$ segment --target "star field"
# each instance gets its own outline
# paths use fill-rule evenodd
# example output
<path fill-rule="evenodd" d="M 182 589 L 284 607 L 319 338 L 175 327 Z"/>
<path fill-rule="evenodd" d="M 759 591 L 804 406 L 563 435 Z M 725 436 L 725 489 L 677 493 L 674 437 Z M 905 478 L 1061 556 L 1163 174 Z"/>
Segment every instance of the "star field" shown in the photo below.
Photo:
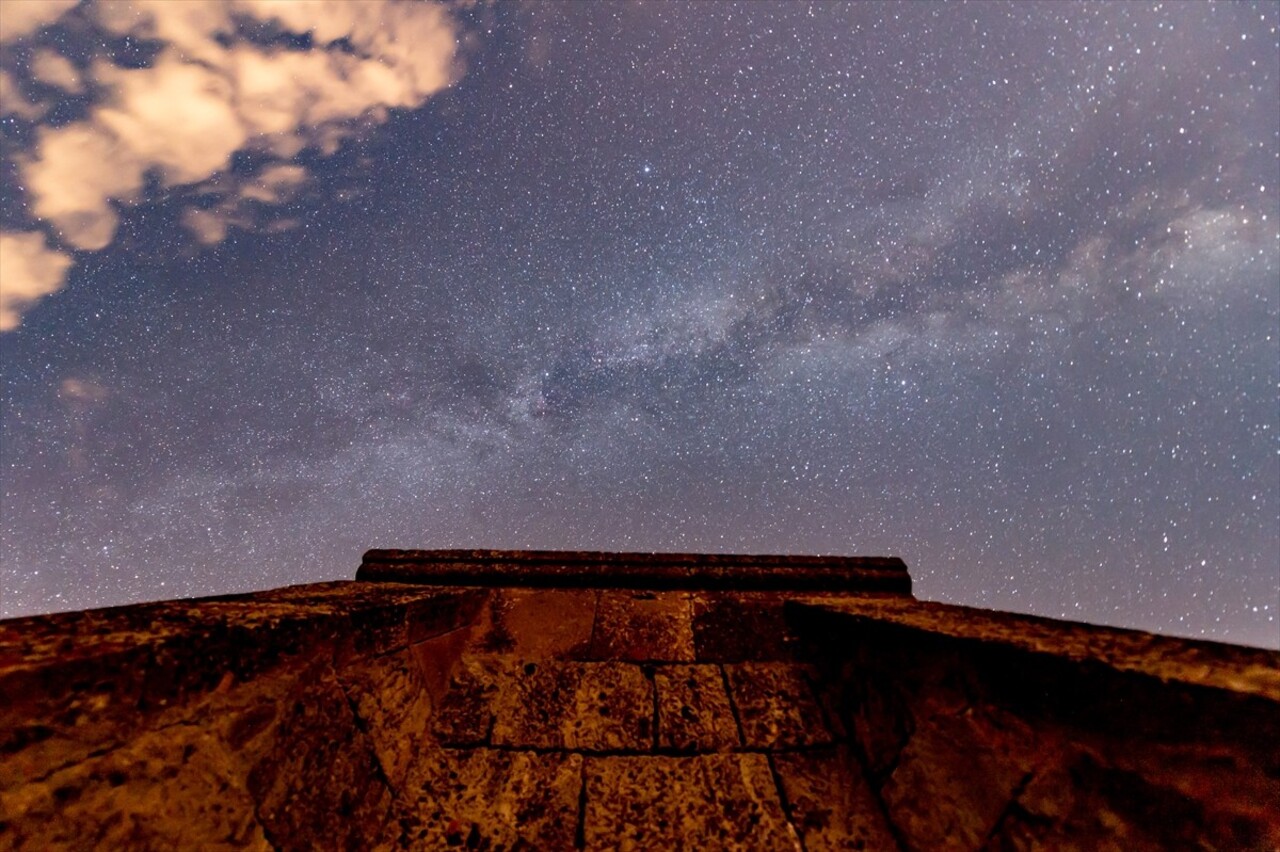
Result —
<path fill-rule="evenodd" d="M 8 83 L 0 227 L 40 233 L 71 262 L 60 290 L 23 304 L 19 324 L 0 335 L 3 616 L 351 577 L 368 547 L 463 547 L 893 554 L 909 563 L 918 597 L 1256 645 L 1280 646 L 1280 15 L 1275 4 L 599 3 L 448 8 L 457 53 L 451 86 L 416 92 L 422 103 L 336 120 L 295 147 L 237 148 L 227 167 L 110 196 L 119 223 L 103 246 L 88 247 L 103 226 L 56 212 L 31 164 L 53 157 L 38 129 L 83 120 L 107 89 L 60 95 L 45 82 L 62 69 L 41 48 L 69 57 L 83 76 L 105 50 L 87 5 L 0 49 Z M 317 48 L 294 31 L 236 35 L 301 52 Z"/>

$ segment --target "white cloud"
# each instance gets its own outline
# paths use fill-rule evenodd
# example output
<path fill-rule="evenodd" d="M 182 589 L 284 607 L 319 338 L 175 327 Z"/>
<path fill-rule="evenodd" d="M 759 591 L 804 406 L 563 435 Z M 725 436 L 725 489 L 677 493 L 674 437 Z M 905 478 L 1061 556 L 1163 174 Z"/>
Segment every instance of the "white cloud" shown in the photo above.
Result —
<path fill-rule="evenodd" d="M 42 297 L 59 289 L 72 262 L 69 256 L 47 247 L 44 235 L 38 232 L 0 232 L 0 332 L 17 328 L 21 311 Z"/>
<path fill-rule="evenodd" d="M 166 187 L 206 184 L 224 196 L 217 204 L 183 213 L 183 222 L 202 244 L 218 243 L 232 226 L 246 226 L 263 217 L 246 215 L 245 201 L 276 205 L 293 197 L 308 177 L 300 166 L 276 161 L 250 179 L 228 179 L 233 154 L 246 150 L 288 160 L 308 146 L 327 156 L 361 128 L 386 119 L 390 108 L 415 108 L 456 78 L 456 30 L 445 8 L 429 2 L 295 0 L 116 0 L 91 4 L 88 18 L 109 33 L 162 42 L 163 48 L 148 68 L 119 68 L 100 56 L 87 71 L 101 97 L 81 122 L 38 128 L 34 150 L 15 155 L 34 214 L 52 225 L 67 244 L 88 251 L 108 246 L 118 225 L 117 207 L 138 202 L 146 173 L 155 170 Z M 72 92 L 84 83 L 74 66 L 59 54 L 38 50 L 30 68 L 33 77 Z M 310 50 L 259 44 L 236 28 L 245 20 L 273 24 L 295 35 L 311 34 Z M 11 78 L 0 78 L 3 111 L 38 121 L 42 108 L 27 102 Z M 25 34 L 58 17 L 50 7 L 23 9 L 19 26 Z M 10 0 L 3 0 L 8 29 Z"/>
<path fill-rule="evenodd" d="M 14 41 L 34 33 L 42 27 L 53 23 L 65 12 L 77 4 L 78 0 L 5 0 L 0 8 L 0 43 Z"/>
<path fill-rule="evenodd" d="M 31 73 L 38 80 L 49 85 L 54 86 L 72 94 L 80 94 L 83 90 L 83 83 L 78 69 L 67 58 L 52 50 L 41 49 L 36 51 L 31 60 Z"/>

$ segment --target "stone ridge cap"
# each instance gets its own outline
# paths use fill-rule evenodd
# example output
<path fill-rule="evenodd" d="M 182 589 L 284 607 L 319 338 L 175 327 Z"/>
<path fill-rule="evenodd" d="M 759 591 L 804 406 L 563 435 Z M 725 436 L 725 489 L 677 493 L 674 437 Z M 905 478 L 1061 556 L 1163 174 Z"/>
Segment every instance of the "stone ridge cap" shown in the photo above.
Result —
<path fill-rule="evenodd" d="M 1280 704 L 1280 651 L 1205 640 L 1163 635 L 1137 630 L 933 602 L 889 598 L 842 600 L 794 598 L 785 604 L 811 615 L 827 615 L 828 626 L 836 626 L 840 618 L 859 628 L 882 625 L 934 634 L 961 641 L 1001 645 L 1029 653 L 1099 663 L 1121 672 L 1142 674 L 1163 680 L 1251 695 Z"/>
<path fill-rule="evenodd" d="M 472 549 L 371 549 L 364 554 L 363 563 L 409 562 L 476 563 L 572 564 L 577 563 L 670 566 L 759 567 L 854 568 L 908 572 L 907 566 L 900 557 L 880 556 L 703 553 L 681 552 L 642 552 Z"/>

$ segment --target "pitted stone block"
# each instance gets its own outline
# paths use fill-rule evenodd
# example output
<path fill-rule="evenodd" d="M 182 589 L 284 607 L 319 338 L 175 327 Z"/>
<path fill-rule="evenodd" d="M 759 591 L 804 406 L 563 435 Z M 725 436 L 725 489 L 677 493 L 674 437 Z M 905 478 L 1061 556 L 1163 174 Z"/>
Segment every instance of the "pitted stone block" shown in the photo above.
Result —
<path fill-rule="evenodd" d="M 741 745 L 736 723 L 733 716 L 720 667 L 713 665 L 671 665 L 656 668 L 654 678 L 658 696 L 659 747 L 678 751 L 707 752 L 727 750 Z"/>
<path fill-rule="evenodd" d="M 448 848 L 489 849 L 573 849 L 578 816 L 582 773 L 582 756 L 570 753 L 539 754 L 482 748 L 465 750 L 437 749 L 420 753 L 407 798 L 397 808 L 400 825 L 399 848 L 429 850 Z"/>
<path fill-rule="evenodd" d="M 588 758 L 586 762 L 586 808 L 584 816 L 584 836 L 586 849 L 637 850 L 687 848 L 692 840 L 699 848 L 779 850 L 800 848 L 796 834 L 786 820 L 766 758 L 758 754 L 712 754 L 693 757 L 648 756 Z"/>
<path fill-rule="evenodd" d="M 606 591 L 601 592 L 597 608 L 596 621 L 590 652 L 590 658 L 638 661 L 691 661 L 695 658 L 691 620 L 692 612 L 690 594 L 682 592 Z"/>
<path fill-rule="evenodd" d="M 649 750 L 652 744 L 653 687 L 638 665 L 615 663 L 581 663 L 544 660 L 513 664 L 503 672 L 493 706 L 495 715 L 492 737 L 493 744 L 532 748 L 559 748 L 594 751 Z"/>

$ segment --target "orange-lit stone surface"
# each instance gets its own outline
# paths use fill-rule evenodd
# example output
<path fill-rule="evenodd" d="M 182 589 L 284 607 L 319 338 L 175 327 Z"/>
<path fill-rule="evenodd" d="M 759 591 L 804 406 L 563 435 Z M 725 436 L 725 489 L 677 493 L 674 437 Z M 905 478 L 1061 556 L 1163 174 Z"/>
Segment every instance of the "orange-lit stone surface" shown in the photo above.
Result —
<path fill-rule="evenodd" d="M 1280 842 L 1280 654 L 914 601 L 905 567 L 898 560 L 573 553 L 372 551 L 356 582 L 319 584 L 203 601 L 181 601 L 0 622 L 0 848 L 520 849 L 1275 849 Z"/>

